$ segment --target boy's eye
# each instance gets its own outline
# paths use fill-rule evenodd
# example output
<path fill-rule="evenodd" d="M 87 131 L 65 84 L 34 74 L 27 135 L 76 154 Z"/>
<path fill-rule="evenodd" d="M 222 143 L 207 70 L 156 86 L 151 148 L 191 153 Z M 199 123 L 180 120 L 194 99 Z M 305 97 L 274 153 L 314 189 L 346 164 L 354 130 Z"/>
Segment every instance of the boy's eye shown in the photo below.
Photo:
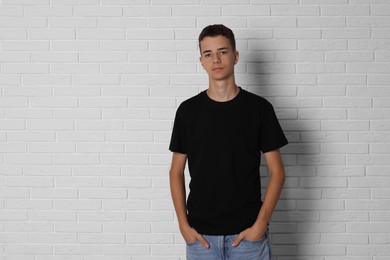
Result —
<path fill-rule="evenodd" d="M 210 57 L 212 55 L 210 54 L 205 54 L 205 57 Z"/>
<path fill-rule="evenodd" d="M 228 52 L 226 51 L 221 51 L 220 54 L 226 54 Z"/>

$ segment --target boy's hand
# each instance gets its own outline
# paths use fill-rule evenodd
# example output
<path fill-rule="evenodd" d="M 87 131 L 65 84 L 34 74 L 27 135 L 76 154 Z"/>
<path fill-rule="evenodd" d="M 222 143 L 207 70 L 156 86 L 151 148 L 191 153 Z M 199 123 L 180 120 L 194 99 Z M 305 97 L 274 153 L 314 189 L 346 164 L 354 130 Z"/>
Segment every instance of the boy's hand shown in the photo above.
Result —
<path fill-rule="evenodd" d="M 209 244 L 207 240 L 193 228 L 189 226 L 185 227 L 180 227 L 180 230 L 183 237 L 186 242 L 191 243 L 195 242 L 197 239 L 205 248 L 209 248 Z"/>
<path fill-rule="evenodd" d="M 246 229 L 239 234 L 233 242 L 232 245 L 233 246 L 235 247 L 239 245 L 242 240 L 245 239 L 253 241 L 262 239 L 265 235 L 266 231 L 267 228 L 262 226 L 255 226 L 255 225 L 251 227 Z"/>

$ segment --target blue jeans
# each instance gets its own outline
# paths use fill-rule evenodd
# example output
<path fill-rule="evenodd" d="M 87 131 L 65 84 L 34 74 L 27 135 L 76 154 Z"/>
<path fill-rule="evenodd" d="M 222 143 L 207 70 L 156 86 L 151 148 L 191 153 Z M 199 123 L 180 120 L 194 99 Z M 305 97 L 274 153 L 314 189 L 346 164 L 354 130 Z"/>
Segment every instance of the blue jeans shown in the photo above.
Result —
<path fill-rule="evenodd" d="M 210 248 L 205 248 L 198 240 L 192 243 L 186 243 L 186 254 L 187 260 L 271 260 L 271 251 L 268 233 L 266 233 L 264 237 L 260 240 L 252 241 L 243 239 L 238 246 L 234 248 L 231 244 L 238 235 L 216 236 L 204 235 L 205 239 L 209 242 Z"/>

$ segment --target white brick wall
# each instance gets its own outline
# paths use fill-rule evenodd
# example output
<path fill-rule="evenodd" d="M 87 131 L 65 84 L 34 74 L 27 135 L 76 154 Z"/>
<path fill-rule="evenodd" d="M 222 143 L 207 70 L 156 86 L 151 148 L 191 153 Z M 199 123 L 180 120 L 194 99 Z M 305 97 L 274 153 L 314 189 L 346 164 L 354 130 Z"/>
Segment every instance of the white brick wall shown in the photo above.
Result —
<path fill-rule="evenodd" d="M 290 144 L 282 149 L 287 175 L 286 185 L 271 224 L 273 252 L 276 260 L 384 260 L 390 258 L 390 27 L 390 1 L 385 0 L 129 0 L 0 0 L 0 260 L 175 260 L 184 259 L 185 246 L 179 232 L 169 193 L 168 174 L 171 156 L 168 147 L 174 113 L 179 103 L 207 87 L 207 76 L 198 64 L 197 36 L 204 26 L 214 23 L 225 23 L 235 31 L 241 60 L 237 67 L 237 81 L 242 87 L 267 98 L 273 103 Z"/>

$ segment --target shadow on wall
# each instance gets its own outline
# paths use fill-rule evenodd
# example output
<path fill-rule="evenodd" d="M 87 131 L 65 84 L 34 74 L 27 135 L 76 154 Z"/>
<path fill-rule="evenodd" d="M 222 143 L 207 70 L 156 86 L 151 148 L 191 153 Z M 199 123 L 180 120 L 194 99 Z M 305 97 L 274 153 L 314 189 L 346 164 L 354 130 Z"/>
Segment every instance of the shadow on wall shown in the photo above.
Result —
<path fill-rule="evenodd" d="M 241 62 L 247 64 L 247 75 L 239 75 L 237 81 L 251 92 L 263 97 L 272 103 L 280 123 L 290 144 L 281 149 L 286 175 L 286 181 L 279 201 L 270 223 L 270 235 L 274 260 L 284 260 L 299 256 L 303 249 L 311 244 L 320 244 L 320 234 L 309 231 L 314 223 L 319 223 L 320 218 L 319 211 L 313 210 L 315 201 L 321 199 L 321 190 L 302 187 L 301 178 L 311 178 L 316 176 L 316 167 L 308 158 L 312 155 L 319 154 L 319 144 L 311 141 L 302 141 L 302 133 L 320 134 L 319 123 L 305 120 L 299 120 L 298 111 L 301 101 L 297 94 L 297 85 L 282 84 L 286 79 L 286 75 L 279 75 L 285 78 L 278 83 L 277 77 L 279 72 L 277 68 L 278 64 L 273 61 L 273 52 L 259 52 L 241 53 Z M 267 185 L 268 175 L 263 156 L 262 157 L 261 171 L 263 188 Z M 305 161 L 300 160 L 300 156 L 307 157 Z"/>

